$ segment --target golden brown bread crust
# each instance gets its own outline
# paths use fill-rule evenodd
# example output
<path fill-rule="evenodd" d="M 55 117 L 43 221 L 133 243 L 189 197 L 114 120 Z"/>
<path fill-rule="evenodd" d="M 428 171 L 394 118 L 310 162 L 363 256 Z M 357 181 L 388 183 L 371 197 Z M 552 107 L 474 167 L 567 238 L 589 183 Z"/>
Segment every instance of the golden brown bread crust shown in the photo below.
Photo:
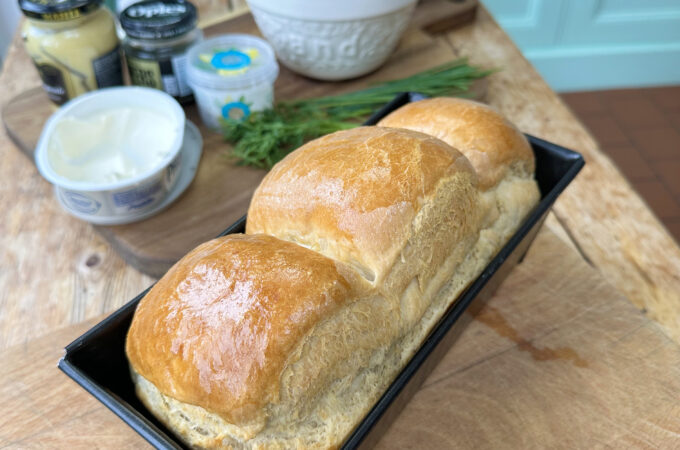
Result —
<path fill-rule="evenodd" d="M 466 179 L 460 183 L 472 187 L 476 184 L 474 171 L 465 157 L 443 142 L 418 132 L 378 127 L 361 127 L 355 129 L 337 132 L 309 142 L 286 157 L 269 172 L 255 192 L 248 212 L 247 233 L 259 233 L 272 235 L 301 244 L 354 267 L 367 279 L 377 285 L 388 272 L 411 232 L 412 221 L 428 197 L 432 196 L 442 180 L 457 177 Z"/>
<path fill-rule="evenodd" d="M 127 349 L 138 396 L 156 416 L 190 445 L 202 448 L 326 448 L 338 446 L 379 397 L 449 305 L 483 269 L 539 198 L 533 172 L 533 153 L 529 158 L 513 136 L 519 132 L 506 122 L 500 124 L 488 111 L 467 105 L 462 115 L 479 114 L 478 120 L 486 123 L 486 139 L 476 167 L 488 185 L 481 192 L 476 183 L 477 174 L 465 157 L 442 141 L 415 131 L 370 127 L 336 133 L 306 144 L 277 165 L 258 188 L 250 206 L 247 233 L 264 233 L 292 243 L 261 235 L 224 238 L 200 246 L 177 264 L 140 303 L 129 335 Z M 237 311 L 247 321 L 232 321 Z M 439 124 L 448 128 L 450 116 Z M 222 325 L 212 318 L 226 317 Z M 430 130 L 435 134 L 447 134 L 438 129 Z M 469 127 L 458 128 L 465 135 Z"/>
<path fill-rule="evenodd" d="M 354 298 L 356 289 L 351 282 L 353 275 L 334 262 L 308 249 L 267 236 L 230 235 L 200 245 L 175 264 L 141 301 L 134 316 L 127 339 L 126 352 L 133 369 L 164 393 L 182 402 L 197 405 L 216 413 L 231 423 L 244 424 L 259 420 L 264 404 L 277 401 L 280 375 L 292 350 L 312 327 Z"/>
<path fill-rule="evenodd" d="M 526 175 L 532 176 L 535 169 L 534 156 L 527 139 L 517 128 L 494 109 L 488 106 L 474 101 L 456 98 L 440 97 L 410 103 L 393 112 L 381 120 L 377 125 L 381 126 L 410 129 L 428 134 L 444 141 L 464 154 L 469 160 L 477 172 L 480 189 L 486 190 L 498 184 L 507 174 L 509 170 L 516 170 Z"/>

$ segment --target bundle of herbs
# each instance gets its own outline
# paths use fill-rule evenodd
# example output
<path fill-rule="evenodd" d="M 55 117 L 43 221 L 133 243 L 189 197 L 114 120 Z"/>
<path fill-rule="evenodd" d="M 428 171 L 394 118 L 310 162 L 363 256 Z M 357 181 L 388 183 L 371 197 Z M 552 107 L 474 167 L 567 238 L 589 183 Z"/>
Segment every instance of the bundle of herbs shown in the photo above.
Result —
<path fill-rule="evenodd" d="M 358 126 L 371 114 L 394 98 L 397 94 L 408 91 L 421 93 L 427 96 L 467 96 L 473 82 L 493 72 L 469 65 L 465 59 L 460 59 L 405 78 L 386 82 L 355 92 L 316 98 L 277 102 L 272 109 L 252 113 L 243 121 L 228 119 L 223 120 L 223 129 L 226 139 L 234 144 L 231 155 L 242 164 L 263 168 L 270 168 L 293 150 L 308 141 L 326 134 Z"/>

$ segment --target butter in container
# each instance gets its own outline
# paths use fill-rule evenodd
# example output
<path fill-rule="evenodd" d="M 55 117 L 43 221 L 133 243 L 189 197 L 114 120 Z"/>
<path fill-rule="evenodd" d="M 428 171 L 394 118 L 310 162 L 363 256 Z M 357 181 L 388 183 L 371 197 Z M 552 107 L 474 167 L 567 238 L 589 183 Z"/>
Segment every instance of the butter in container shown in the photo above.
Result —
<path fill-rule="evenodd" d="M 101 6 L 102 0 L 20 0 L 19 5 L 27 19 L 22 27 L 22 36 L 26 50 L 31 57 L 42 79 L 43 87 L 52 101 L 60 105 L 81 94 L 101 88 L 123 85 L 120 45 L 116 32 L 114 17 L 107 9 Z"/>
<path fill-rule="evenodd" d="M 191 46 L 202 40 L 202 33 L 197 27 L 197 10 L 191 2 L 179 0 L 147 0 L 132 5 L 124 9 L 120 16 L 120 23 L 126 35 L 123 46 L 132 85 L 144 86 L 159 89 L 173 96 L 181 103 L 187 103 L 193 101 L 192 91 L 187 82 L 186 69 L 186 53 Z"/>
<path fill-rule="evenodd" d="M 42 176 L 53 184 L 58 201 L 67 212 L 83 220 L 102 225 L 117 225 L 141 220 L 159 212 L 177 198 L 188 186 L 196 173 L 202 145 L 200 134 L 194 125 L 186 121 L 184 111 L 176 100 L 159 90 L 141 87 L 119 87 L 104 89 L 83 95 L 67 103 L 51 116 L 44 128 L 36 149 L 36 164 Z"/>
<path fill-rule="evenodd" d="M 274 82 L 278 76 L 279 70 L 272 47 L 265 41 L 257 37 L 243 34 L 227 34 L 204 41 L 192 47 L 188 52 L 187 70 L 188 80 L 199 108 L 199 113 L 204 124 L 211 129 L 219 131 L 221 118 L 238 120 L 248 116 L 251 112 L 272 108 L 274 93 Z"/>

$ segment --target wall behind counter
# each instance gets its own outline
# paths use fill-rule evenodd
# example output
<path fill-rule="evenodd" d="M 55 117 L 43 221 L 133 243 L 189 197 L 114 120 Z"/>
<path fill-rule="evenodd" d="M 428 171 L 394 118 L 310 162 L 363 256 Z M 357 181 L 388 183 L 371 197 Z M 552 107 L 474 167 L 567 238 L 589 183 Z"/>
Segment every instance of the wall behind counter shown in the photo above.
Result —
<path fill-rule="evenodd" d="M 482 0 L 485 5 L 547 81 L 553 89 L 563 92 L 573 91 L 680 84 L 680 0 Z"/>

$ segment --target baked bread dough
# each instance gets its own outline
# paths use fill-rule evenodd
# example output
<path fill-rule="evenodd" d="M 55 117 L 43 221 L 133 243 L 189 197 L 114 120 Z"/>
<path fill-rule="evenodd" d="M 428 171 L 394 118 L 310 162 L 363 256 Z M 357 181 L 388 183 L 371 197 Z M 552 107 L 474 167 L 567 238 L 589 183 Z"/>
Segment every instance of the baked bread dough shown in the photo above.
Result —
<path fill-rule="evenodd" d="M 424 134 L 406 130 L 375 127 L 362 127 L 331 134 L 308 143 L 289 155 L 272 169 L 255 192 L 248 213 L 247 234 L 263 233 L 296 243 L 348 264 L 385 295 L 400 296 L 410 284 L 416 284 L 421 292 L 447 257 L 455 253 L 460 260 L 475 243 L 480 224 L 479 192 L 476 186 L 476 175 L 467 159 L 457 151 L 443 142 Z M 409 329 L 422 313 L 416 306 L 413 317 L 405 313 L 417 305 L 404 304 L 403 329 Z"/>
<path fill-rule="evenodd" d="M 137 393 L 147 407 L 188 445 L 199 448 L 328 448 L 340 446 L 423 341 L 441 315 L 467 285 L 475 279 L 502 245 L 500 236 L 509 236 L 520 222 L 506 216 L 523 217 L 539 198 L 532 172 L 525 177 L 508 168 L 495 184 L 482 189 L 478 185 L 478 173 L 463 154 L 443 141 L 417 131 L 384 127 L 362 127 L 332 134 L 307 143 L 275 166 L 255 192 L 248 214 L 246 235 L 231 235 L 202 244 L 179 261 L 140 302 L 129 331 L 126 348 Z M 511 167 L 517 161 L 511 157 L 497 164 Z M 508 213 L 505 209 L 516 206 L 521 211 Z"/>
<path fill-rule="evenodd" d="M 532 178 L 535 168 L 534 156 L 526 137 L 510 122 L 492 107 L 472 100 L 448 97 L 438 97 L 410 103 L 389 114 L 378 123 L 379 126 L 410 129 L 428 134 L 442 140 L 462 152 L 472 164 L 478 174 L 480 190 L 487 190 L 497 185 L 511 173 Z"/>
<path fill-rule="evenodd" d="M 538 186 L 534 178 L 535 164 L 533 152 L 527 139 L 513 124 L 492 107 L 471 100 L 447 97 L 439 97 L 410 103 L 396 110 L 381 120 L 377 125 L 404 128 L 426 133 L 440 139 L 459 150 L 468 158 L 478 175 L 482 206 L 485 216 L 480 234 L 482 252 L 478 255 L 480 259 L 488 260 L 504 245 L 538 201 L 540 197 Z"/>

